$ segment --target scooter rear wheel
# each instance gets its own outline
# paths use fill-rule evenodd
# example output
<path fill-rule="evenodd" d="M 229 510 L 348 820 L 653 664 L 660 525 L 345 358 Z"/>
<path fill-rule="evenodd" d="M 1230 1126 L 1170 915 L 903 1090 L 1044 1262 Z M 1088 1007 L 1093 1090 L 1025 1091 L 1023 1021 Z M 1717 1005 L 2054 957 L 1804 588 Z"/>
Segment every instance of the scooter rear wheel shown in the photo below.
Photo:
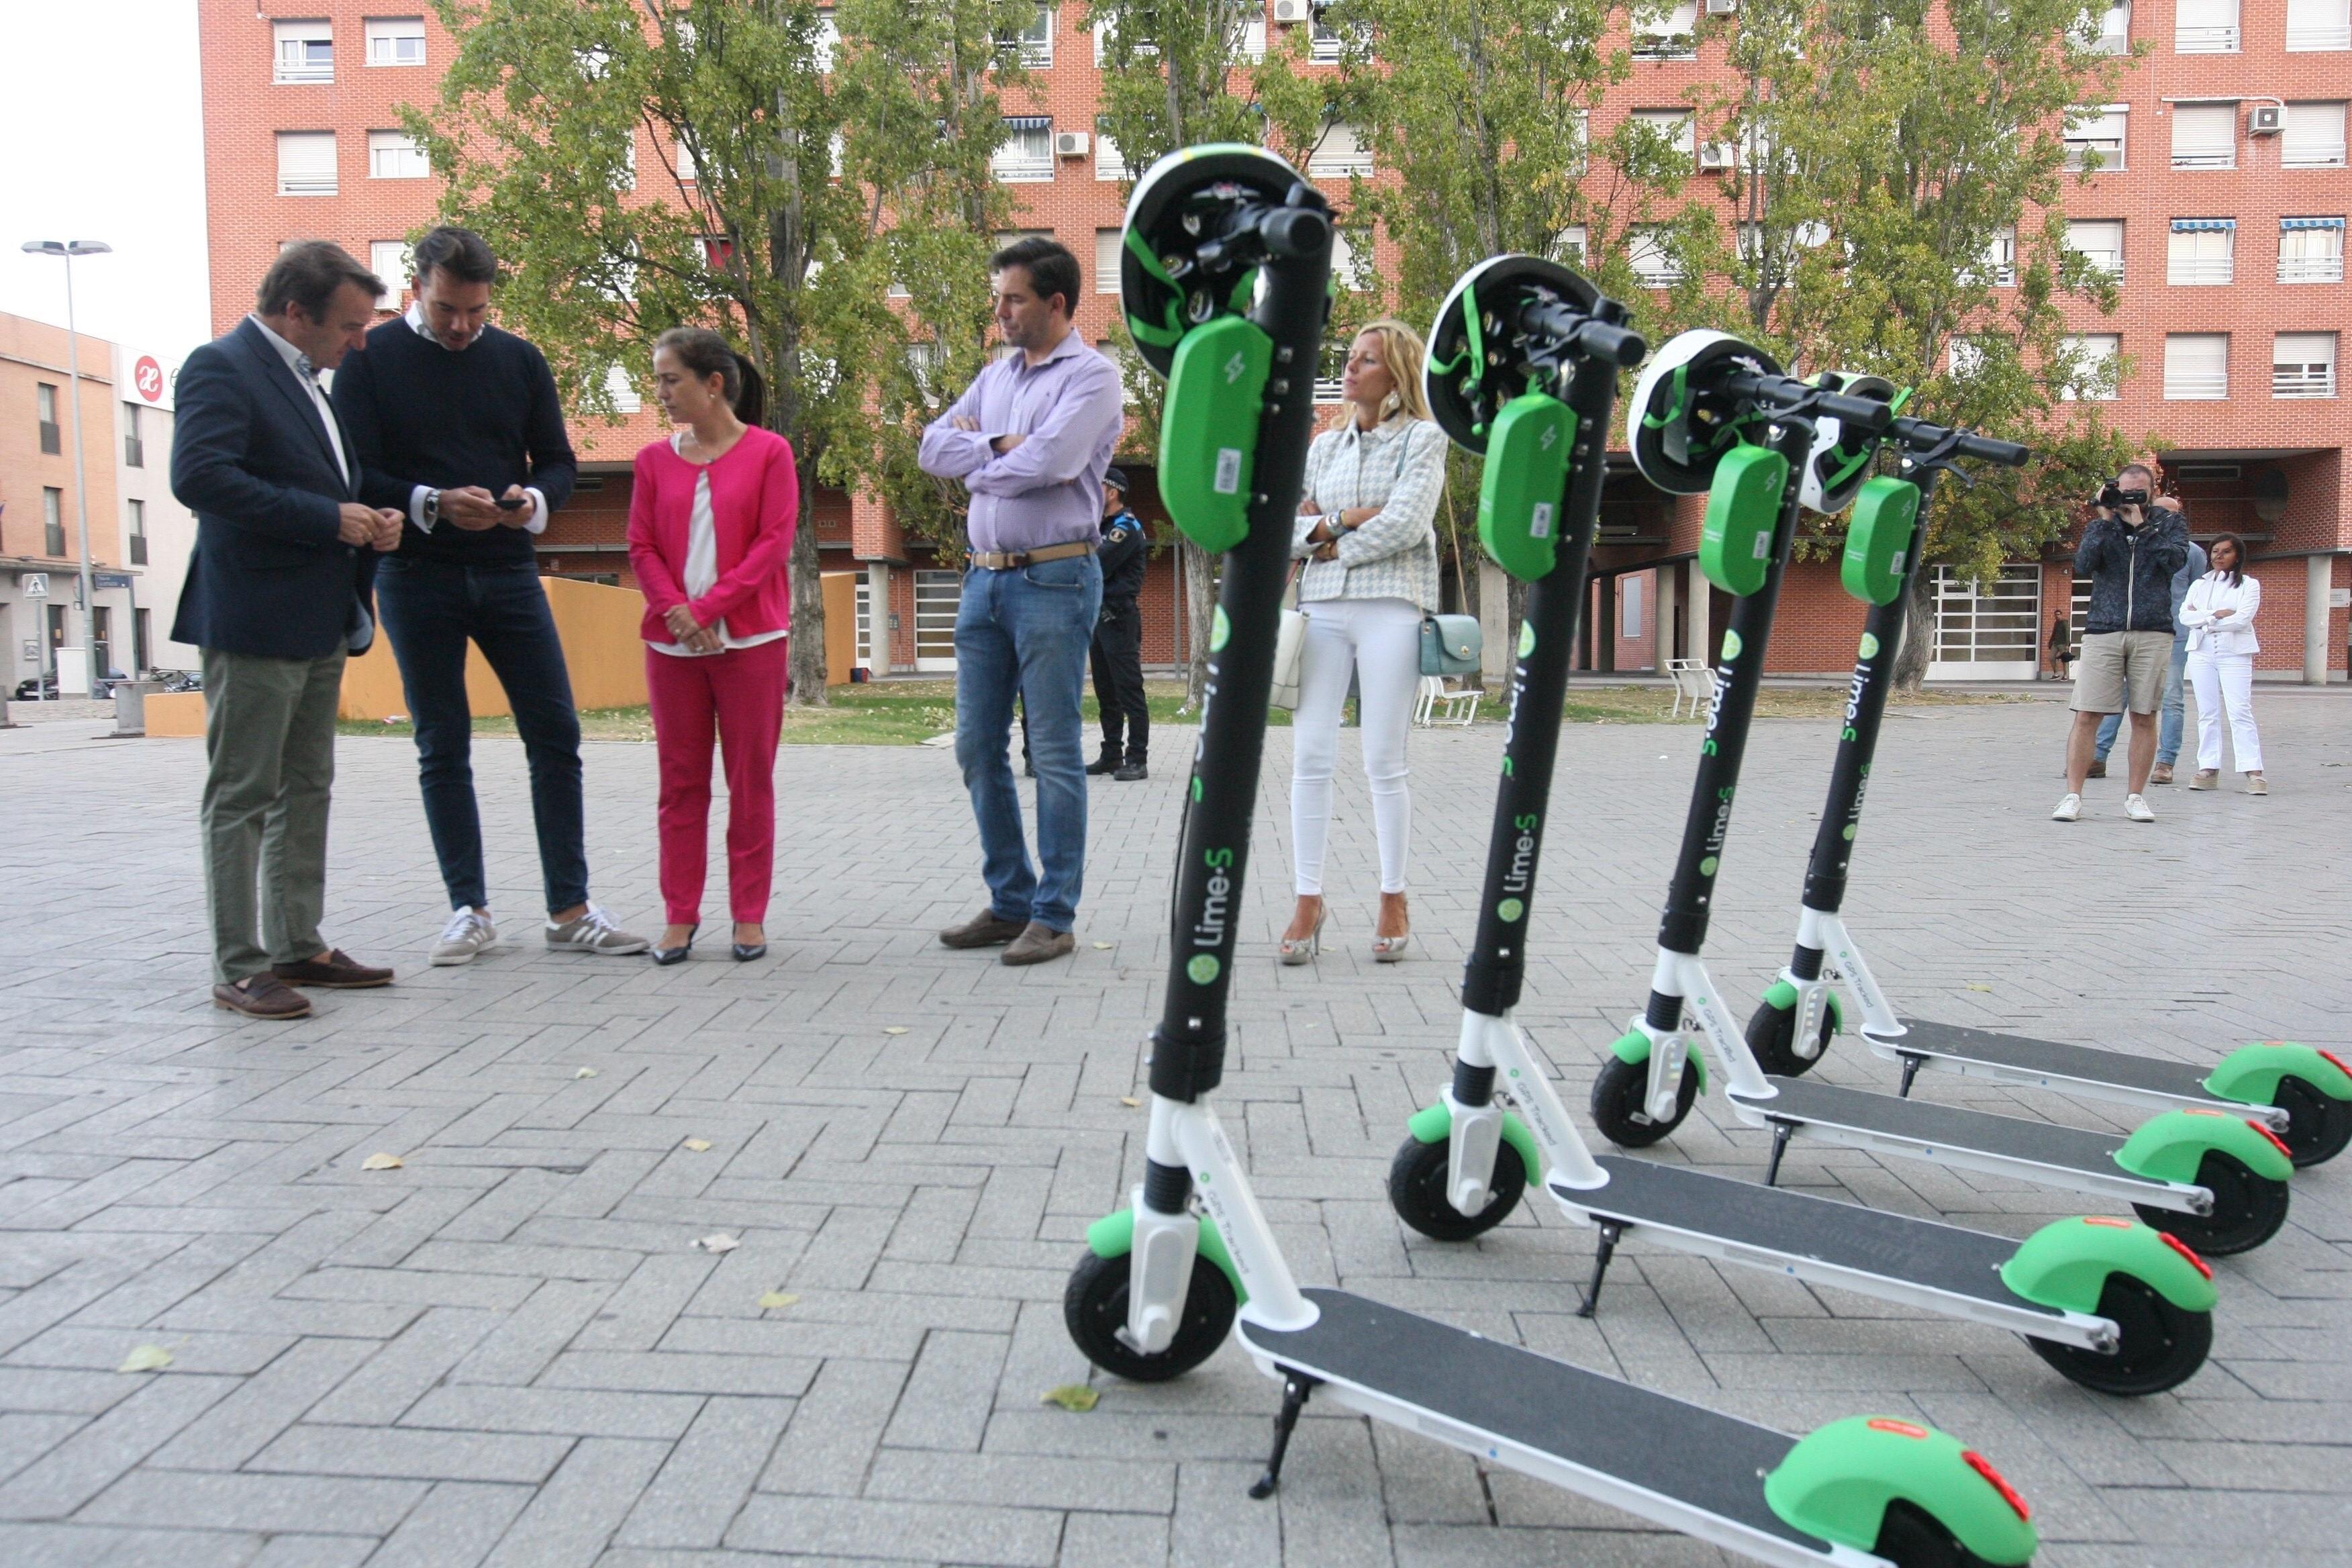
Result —
<path fill-rule="evenodd" d="M 1450 1137 L 1427 1144 L 1409 1136 L 1392 1160 L 1387 1189 L 1395 1213 L 1410 1228 L 1434 1240 L 1452 1242 L 1471 1240 L 1502 1221 L 1519 1203 L 1527 1184 L 1525 1165 L 1517 1150 L 1505 1143 L 1497 1149 L 1486 1205 L 1475 1215 L 1465 1215 L 1454 1206 L 1448 1194 L 1450 1176 Z"/>
<path fill-rule="evenodd" d="M 1900 1497 L 1886 1503 L 1880 1531 L 1873 1548 L 1875 1554 L 1903 1568 L 1993 1568 L 1992 1564 L 1964 1548 L 1946 1527 L 1922 1509 Z"/>
<path fill-rule="evenodd" d="M 2196 1182 L 2213 1193 L 2213 1212 L 2204 1216 L 2134 1205 L 2141 1218 L 2153 1227 L 2169 1232 L 2203 1257 L 2231 1256 L 2249 1251 L 2270 1239 L 2285 1222 L 2290 1196 L 2287 1184 L 2260 1176 L 2233 1156 L 2210 1148 L 2200 1163 Z"/>
<path fill-rule="evenodd" d="M 2301 1078 L 2290 1076 L 2280 1079 L 2272 1103 L 2290 1112 L 2290 1123 L 2283 1137 L 2295 1167 L 2305 1168 L 2326 1163 L 2352 1144 L 2352 1101 L 2331 1097 Z"/>
<path fill-rule="evenodd" d="M 1183 1313 L 1169 1348 L 1156 1356 L 1131 1348 L 1118 1335 L 1127 1323 L 1132 1258 L 1129 1254 L 1105 1258 L 1088 1250 L 1073 1272 L 1065 1294 L 1065 1324 L 1075 1344 L 1093 1364 L 1126 1380 L 1145 1383 L 1168 1381 L 1189 1373 L 1209 1358 L 1228 1336 L 1237 1311 L 1237 1294 L 1223 1269 L 1196 1252 Z"/>
<path fill-rule="evenodd" d="M 1652 1118 L 1645 1108 L 1649 1079 L 1649 1062 L 1629 1063 L 1612 1054 L 1607 1058 L 1591 1090 L 1591 1109 L 1599 1131 L 1615 1145 L 1627 1148 L 1649 1147 L 1672 1133 L 1686 1117 L 1696 1100 L 1699 1087 L 1696 1065 L 1685 1058 L 1672 1121 L 1661 1121 Z"/>
<path fill-rule="evenodd" d="M 2042 1359 L 2076 1384 L 2096 1392 L 2127 1397 L 2165 1392 L 2189 1379 L 2203 1364 L 2211 1348 L 2210 1312 L 2183 1310 L 2140 1279 L 2121 1273 L 2109 1274 L 2096 1312 L 2118 1324 L 2122 1341 L 2111 1354 L 2030 1337 L 2027 1342 Z"/>
<path fill-rule="evenodd" d="M 1745 1038 L 1768 1076 L 1799 1077 L 1817 1065 L 1828 1049 L 1836 1031 L 1832 1011 L 1824 1007 L 1815 1055 L 1807 1058 L 1794 1050 L 1795 1009 L 1782 1008 L 1768 1001 L 1760 1003 L 1746 1026 Z"/>

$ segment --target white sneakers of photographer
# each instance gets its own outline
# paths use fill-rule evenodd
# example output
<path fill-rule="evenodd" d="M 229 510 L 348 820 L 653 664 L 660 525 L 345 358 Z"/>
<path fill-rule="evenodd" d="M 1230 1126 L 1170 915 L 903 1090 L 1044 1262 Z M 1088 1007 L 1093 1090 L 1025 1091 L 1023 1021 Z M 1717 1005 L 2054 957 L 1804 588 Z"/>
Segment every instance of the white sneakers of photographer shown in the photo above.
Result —
<path fill-rule="evenodd" d="M 546 945 L 552 950 L 593 952 L 612 955 L 631 955 L 646 952 L 652 945 L 647 939 L 619 930 L 602 909 L 591 903 L 581 916 L 560 925 L 551 921 L 543 927 Z"/>
<path fill-rule="evenodd" d="M 2142 795 L 2134 793 L 2127 795 L 2125 805 L 2125 814 L 2130 820 L 2142 823 L 2153 823 L 2157 816 Z"/>
<path fill-rule="evenodd" d="M 2053 821 L 2068 822 L 2078 821 L 2081 813 L 2082 798 L 2079 794 L 2070 792 L 2064 795 L 2052 814 Z"/>
<path fill-rule="evenodd" d="M 491 950 L 497 943 L 496 929 L 487 912 L 478 912 L 470 908 L 460 908 L 453 912 L 430 956 L 430 963 L 436 966 L 453 966 L 470 963 L 478 953 Z"/>

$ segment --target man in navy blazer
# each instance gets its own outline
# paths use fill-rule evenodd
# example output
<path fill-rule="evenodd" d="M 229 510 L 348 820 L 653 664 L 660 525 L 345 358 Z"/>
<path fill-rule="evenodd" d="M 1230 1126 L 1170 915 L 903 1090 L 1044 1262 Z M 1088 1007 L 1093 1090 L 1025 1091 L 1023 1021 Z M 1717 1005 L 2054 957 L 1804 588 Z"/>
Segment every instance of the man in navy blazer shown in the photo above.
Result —
<path fill-rule="evenodd" d="M 360 964 L 320 937 L 335 724 L 344 659 L 373 641 L 372 589 L 377 554 L 398 547 L 402 515 L 361 505 L 358 459 L 317 379 L 362 342 L 383 285 L 335 244 L 303 241 L 282 251 L 257 289 L 257 310 L 228 335 L 189 354 L 177 383 L 172 489 L 195 515 L 198 529 L 172 637 L 201 648 L 209 767 L 202 807 L 207 901 L 215 951 L 215 1005 L 250 1016 L 280 1020 L 309 1016 L 311 1004 L 295 987 L 365 988 L 390 984 L 393 971 Z"/>

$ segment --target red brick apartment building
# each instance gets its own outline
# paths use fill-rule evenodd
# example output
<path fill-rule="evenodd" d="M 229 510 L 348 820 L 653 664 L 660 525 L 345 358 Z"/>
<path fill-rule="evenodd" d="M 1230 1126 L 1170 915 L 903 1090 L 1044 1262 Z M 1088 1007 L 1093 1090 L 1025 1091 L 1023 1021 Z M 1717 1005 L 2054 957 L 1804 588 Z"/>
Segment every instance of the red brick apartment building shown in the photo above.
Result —
<path fill-rule="evenodd" d="M 2110 265 L 2122 283 L 2122 308 L 2109 318 L 2084 308 L 2078 330 L 2095 352 L 2121 356 L 2114 423 L 2170 440 L 2162 466 L 2188 501 L 2194 533 L 2243 532 L 2266 590 L 2260 628 L 2265 675 L 2312 681 L 2344 679 L 2352 567 L 2352 468 L 2336 359 L 2352 315 L 2342 256 L 2352 184 L 2346 156 L 2346 100 L 2352 97 L 2352 25 L 2343 0 L 2124 0 L 2105 16 L 2115 48 L 2149 45 L 2111 105 L 2097 107 L 2069 137 L 2100 152 L 2101 169 L 2066 196 L 2073 243 Z M 250 305 L 251 286 L 286 239 L 334 237 L 389 279 L 402 273 L 400 237 L 431 220 L 436 191 L 422 155 L 397 130 L 396 105 L 427 100 L 454 48 L 436 23 L 393 0 L 201 0 L 201 31 L 215 327 L 225 331 Z M 997 164 L 1018 198 L 1018 228 L 1055 233 L 1089 266 L 1078 329 L 1099 343 L 1116 332 L 1116 268 L 1105 267 L 1122 215 L 1118 153 L 1092 132 L 1099 75 L 1082 4 L 1061 0 L 1024 43 L 1037 80 Z M 1710 655 L 1727 610 L 1694 570 L 1697 508 L 1657 495 L 1628 470 L 1612 478 L 1586 663 L 1601 670 L 1654 668 L 1662 658 Z M 825 569 L 861 571 L 859 659 L 885 671 L 951 669 L 956 562 L 904 538 L 877 501 L 833 491 L 814 517 Z M 2080 626 L 2063 547 L 1983 583 L 1939 581 L 1935 678 L 2033 679 L 2045 631 L 2062 611 Z M 545 571 L 628 579 L 622 542 L 632 452 L 658 433 L 657 411 L 639 408 L 620 425 L 582 420 L 583 490 L 541 541 Z M 1780 672 L 1843 672 L 1858 616 L 1823 567 L 1794 568 L 1771 660 Z M 1719 44 L 1695 53 L 1647 47 L 1596 118 L 1675 107 L 1719 71 Z M 1181 633 L 1171 555 L 1161 555 L 1145 593 L 1146 660 L 1174 662 Z M 1316 26 L 1318 55 L 1338 47 L 1297 0 L 1268 0 L 1266 30 Z M 1365 165 L 1345 137 L 1330 138 L 1309 172 L 1335 182 Z M 1655 27 L 1671 37 L 1738 0 L 1685 0 Z M 1137 474 L 1141 510 L 1152 511 L 1150 476 Z M 887 620 L 869 626 L 868 603 L 887 605 Z"/>

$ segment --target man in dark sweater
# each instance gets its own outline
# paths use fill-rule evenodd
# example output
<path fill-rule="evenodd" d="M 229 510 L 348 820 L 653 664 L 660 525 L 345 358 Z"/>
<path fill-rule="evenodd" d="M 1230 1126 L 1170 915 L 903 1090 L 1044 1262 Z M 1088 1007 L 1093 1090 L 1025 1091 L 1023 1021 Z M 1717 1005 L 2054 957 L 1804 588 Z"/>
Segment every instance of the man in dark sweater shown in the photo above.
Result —
<path fill-rule="evenodd" d="M 403 318 L 377 325 L 337 375 L 332 398 L 361 455 L 365 501 L 405 514 L 398 572 L 378 575 L 379 611 L 401 672 L 418 750 L 425 811 L 453 911 L 430 957 L 435 964 L 463 964 L 495 944 L 470 763 L 470 710 L 465 679 L 468 640 L 479 647 L 507 692 L 527 755 L 548 916 L 543 937 L 551 949 L 623 954 L 646 952 L 647 941 L 620 931 L 588 897 L 579 722 L 562 650 L 537 569 L 533 538 L 571 495 L 577 470 L 550 368 L 536 347 L 487 321 L 496 258 L 475 232 L 446 226 L 430 231 L 414 248 L 415 302 Z"/>
<path fill-rule="evenodd" d="M 1125 504 L 1126 475 L 1115 466 L 1105 472 L 1101 539 L 1097 552 L 1104 578 L 1103 602 L 1091 646 L 1091 667 L 1103 738 L 1100 755 L 1086 771 L 1091 774 L 1111 773 L 1117 781 L 1130 782 L 1148 777 L 1149 718 L 1141 673 L 1139 595 L 1146 572 L 1148 546 L 1142 524 Z"/>

